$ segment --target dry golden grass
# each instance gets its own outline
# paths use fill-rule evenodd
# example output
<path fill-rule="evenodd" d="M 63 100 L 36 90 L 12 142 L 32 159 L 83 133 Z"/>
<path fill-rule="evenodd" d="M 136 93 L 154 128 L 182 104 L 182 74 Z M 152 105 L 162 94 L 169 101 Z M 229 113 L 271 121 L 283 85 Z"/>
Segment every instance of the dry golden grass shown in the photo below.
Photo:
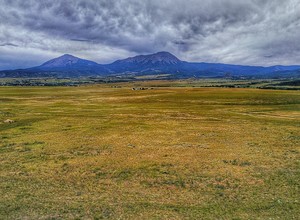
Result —
<path fill-rule="evenodd" d="M 176 88 L 165 87 L 141 91 L 131 91 L 132 84 L 119 84 L 123 88 L 111 88 L 112 85 L 84 86 L 75 88 L 59 87 L 31 87 L 26 88 L 6 87 L 0 88 L 0 121 L 10 118 L 16 122 L 11 124 L 0 123 L 0 215 L 2 219 L 99 219 L 103 218 L 124 219 L 297 219 L 299 215 L 299 151 L 300 93 L 296 91 L 266 91 L 250 89 Z"/>

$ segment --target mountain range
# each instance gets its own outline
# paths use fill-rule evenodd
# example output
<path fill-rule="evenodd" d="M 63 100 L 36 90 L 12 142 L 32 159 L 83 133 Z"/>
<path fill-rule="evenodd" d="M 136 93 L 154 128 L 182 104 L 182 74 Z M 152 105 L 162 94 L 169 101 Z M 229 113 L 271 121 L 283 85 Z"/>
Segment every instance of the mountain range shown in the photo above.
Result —
<path fill-rule="evenodd" d="M 143 75 L 168 74 L 172 78 L 182 78 L 197 77 L 195 78 L 208 77 L 266 77 L 270 78 L 275 77 L 279 78 L 290 77 L 300 77 L 300 65 L 288 66 L 272 66 L 268 67 L 256 66 L 249 66 L 214 63 L 199 63 L 182 61 L 172 54 L 168 52 L 158 52 L 158 53 L 147 55 L 139 55 L 134 57 L 130 57 L 122 60 L 118 60 L 110 64 L 101 64 L 88 60 L 83 59 L 67 54 L 48 61 L 39 66 L 24 69 L 0 71 L 0 77 L 79 77 L 112 76 L 126 75 L 135 76 Z"/>

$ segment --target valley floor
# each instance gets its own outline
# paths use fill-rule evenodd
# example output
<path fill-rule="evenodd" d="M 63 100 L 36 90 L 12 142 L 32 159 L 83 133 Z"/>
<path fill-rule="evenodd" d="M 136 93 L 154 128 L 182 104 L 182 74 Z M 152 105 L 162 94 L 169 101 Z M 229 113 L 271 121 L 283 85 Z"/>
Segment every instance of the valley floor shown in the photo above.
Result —
<path fill-rule="evenodd" d="M 300 93 L 296 91 L 284 91 L 249 89 L 209 88 L 190 88 L 158 87 L 146 90 L 132 90 L 136 85 L 126 83 L 114 86 L 101 84 L 90 86 L 68 87 L 0 87 L 0 219 L 99 219 L 103 218 L 120 219 L 298 219 L 300 215 L 299 183 L 300 179 Z M 7 119 L 12 119 L 14 123 L 8 123 Z"/>

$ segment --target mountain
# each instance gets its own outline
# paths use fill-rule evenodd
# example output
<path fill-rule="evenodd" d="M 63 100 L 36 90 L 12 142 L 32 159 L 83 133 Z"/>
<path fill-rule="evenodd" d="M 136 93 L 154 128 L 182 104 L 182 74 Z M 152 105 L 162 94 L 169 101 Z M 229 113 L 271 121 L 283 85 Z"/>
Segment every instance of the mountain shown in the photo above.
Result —
<path fill-rule="evenodd" d="M 59 57 L 48 61 L 41 65 L 37 67 L 32 68 L 30 69 L 46 70 L 44 71 L 53 70 L 68 70 L 72 69 L 81 70 L 85 70 L 92 69 L 99 66 L 97 63 L 92 61 L 81 59 L 77 57 L 67 54 L 64 55 Z"/>
<path fill-rule="evenodd" d="M 9 71 L 0 71 L 0 77 L 70 77 L 95 76 L 101 73 L 101 74 L 108 73 L 108 70 L 102 65 L 95 62 L 79 58 L 68 54 L 65 54 L 61 56 L 50 60 L 42 64 L 42 65 L 26 69 L 13 70 Z"/>
<path fill-rule="evenodd" d="M 68 54 L 65 54 L 57 58 L 50 60 L 39 66 L 27 69 L 27 71 L 42 72 L 48 72 L 63 73 L 62 76 L 67 75 L 72 77 L 73 76 L 89 76 L 96 75 L 100 73 L 107 73 L 108 71 L 104 66 L 95 62 L 79 58 Z M 62 74 L 57 74 L 60 75 Z"/>
<path fill-rule="evenodd" d="M 158 53 L 147 55 L 141 55 L 133 57 L 130 57 L 126 59 L 116 61 L 112 64 L 122 64 L 120 65 L 129 64 L 146 65 L 175 65 L 181 63 L 182 61 L 172 54 L 168 52 L 158 52 Z"/>
<path fill-rule="evenodd" d="M 158 52 L 158 53 L 147 55 L 141 55 L 121 60 L 116 61 L 111 64 L 107 65 L 107 68 L 111 70 L 112 72 L 117 73 L 138 73 L 142 74 L 146 73 L 150 74 L 155 73 L 163 73 L 161 72 L 170 73 L 175 73 L 179 71 L 180 71 L 180 66 L 184 62 L 180 60 L 175 56 L 168 52 Z"/>
<path fill-rule="evenodd" d="M 116 74 L 133 73 L 136 75 L 153 74 L 164 73 L 173 74 L 175 78 L 196 77 L 213 77 L 236 76 L 246 76 L 246 77 L 267 75 L 269 77 L 274 73 L 280 73 L 283 75 L 287 75 L 291 72 L 293 72 L 293 75 L 295 70 L 300 70 L 300 66 L 274 66 L 270 67 L 254 66 L 232 65 L 228 64 L 214 63 L 194 63 L 182 61 L 172 54 L 168 52 L 158 52 L 158 53 L 147 55 L 141 55 L 121 60 L 118 60 L 106 66 L 111 72 Z"/>
<path fill-rule="evenodd" d="M 216 63 L 194 63 L 182 61 L 172 54 L 168 52 L 159 52 L 148 55 L 139 55 L 134 57 L 130 57 L 122 60 L 118 60 L 110 64 L 103 65 L 95 62 L 83 59 L 67 54 L 48 61 L 39 66 L 26 69 L 2 71 L 0 71 L 0 77 L 79 77 L 117 75 L 131 75 L 164 74 L 170 74 L 170 78 L 209 77 L 258 77 L 262 78 L 283 77 L 300 77 L 300 66 L 273 66 L 269 67 L 236 65 Z"/>

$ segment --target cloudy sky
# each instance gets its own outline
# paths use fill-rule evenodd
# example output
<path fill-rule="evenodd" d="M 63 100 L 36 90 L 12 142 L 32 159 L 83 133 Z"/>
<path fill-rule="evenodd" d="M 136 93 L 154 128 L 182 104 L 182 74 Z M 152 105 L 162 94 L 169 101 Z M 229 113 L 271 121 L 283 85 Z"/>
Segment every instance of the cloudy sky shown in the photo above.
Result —
<path fill-rule="evenodd" d="M 189 61 L 216 62 L 238 64 L 261 65 L 265 66 L 279 64 L 300 64 L 300 0 L 294 0 L 136 0 L 5 0 L 0 0 L 0 69 L 21 68 L 38 65 L 47 60 L 66 53 L 103 63 L 108 63 L 114 60 L 140 54 L 146 54 L 161 51 L 169 51 L 181 59 Z"/>

